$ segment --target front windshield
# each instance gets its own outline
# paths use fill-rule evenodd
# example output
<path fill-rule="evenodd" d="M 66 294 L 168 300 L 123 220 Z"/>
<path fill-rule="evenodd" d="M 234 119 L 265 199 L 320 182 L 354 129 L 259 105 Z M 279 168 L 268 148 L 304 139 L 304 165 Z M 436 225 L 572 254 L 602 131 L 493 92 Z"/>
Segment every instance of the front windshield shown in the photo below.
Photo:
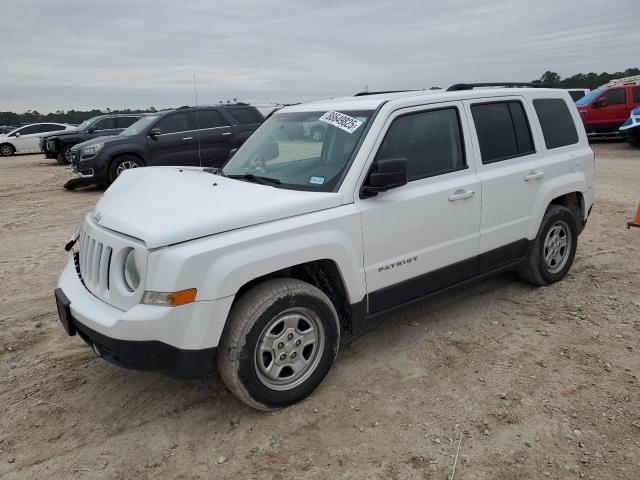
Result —
<path fill-rule="evenodd" d="M 137 121 L 121 132 L 120 135 L 130 136 L 137 135 L 143 132 L 147 127 L 158 119 L 158 115 L 152 115 L 146 116 L 141 118 Z"/>
<path fill-rule="evenodd" d="M 302 190 L 323 191 L 334 191 L 339 184 L 353 152 L 372 115 L 373 111 L 354 111 L 334 112 L 320 111 L 318 112 L 289 112 L 276 113 L 260 126 L 223 168 L 222 173 L 227 176 L 252 176 L 265 178 L 280 187 Z"/>
<path fill-rule="evenodd" d="M 601 87 L 591 91 L 586 94 L 586 95 L 575 102 L 577 106 L 585 106 L 589 105 L 592 101 L 601 96 L 601 95 L 606 89 L 606 87 Z"/>
<path fill-rule="evenodd" d="M 93 117 L 83 122 L 77 127 L 76 127 L 79 131 L 83 131 L 87 129 L 98 117 Z"/>

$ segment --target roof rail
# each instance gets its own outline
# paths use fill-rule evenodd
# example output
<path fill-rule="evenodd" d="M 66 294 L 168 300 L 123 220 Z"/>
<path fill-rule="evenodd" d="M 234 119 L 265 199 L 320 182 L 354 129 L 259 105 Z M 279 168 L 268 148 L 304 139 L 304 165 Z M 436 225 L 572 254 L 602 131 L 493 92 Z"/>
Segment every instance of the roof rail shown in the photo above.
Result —
<path fill-rule="evenodd" d="M 408 92 L 418 91 L 413 89 L 411 90 L 400 90 L 378 91 L 367 91 L 359 92 L 353 95 L 355 97 L 366 96 L 370 95 L 383 94 L 395 93 Z"/>
<path fill-rule="evenodd" d="M 471 90 L 477 87 L 522 87 L 545 88 L 553 88 L 551 85 L 543 83 L 521 82 L 485 82 L 481 83 L 463 83 L 455 84 L 446 89 L 448 91 L 452 91 Z"/>

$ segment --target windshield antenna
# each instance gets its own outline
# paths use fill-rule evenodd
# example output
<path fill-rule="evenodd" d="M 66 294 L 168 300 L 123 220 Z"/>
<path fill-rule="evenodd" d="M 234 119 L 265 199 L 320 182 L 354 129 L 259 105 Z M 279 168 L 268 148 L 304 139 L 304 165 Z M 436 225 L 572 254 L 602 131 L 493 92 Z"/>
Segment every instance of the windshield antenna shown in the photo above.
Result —
<path fill-rule="evenodd" d="M 200 138 L 199 120 L 198 97 L 196 75 L 197 74 L 193 73 L 194 94 L 195 96 L 196 118 L 196 134 L 198 145 L 198 150 L 199 166 L 202 167 L 201 149 Z"/>

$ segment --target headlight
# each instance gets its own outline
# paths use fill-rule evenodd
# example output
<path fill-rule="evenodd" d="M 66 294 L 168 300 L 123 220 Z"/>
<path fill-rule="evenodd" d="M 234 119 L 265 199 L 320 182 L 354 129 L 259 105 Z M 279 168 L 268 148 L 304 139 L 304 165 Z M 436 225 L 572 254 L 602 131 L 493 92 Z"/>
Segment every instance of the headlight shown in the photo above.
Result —
<path fill-rule="evenodd" d="M 135 250 L 131 249 L 127 254 L 125 258 L 123 271 L 124 280 L 125 285 L 129 291 L 134 292 L 137 290 L 140 284 L 140 275 L 136 261 L 136 257 Z"/>
<path fill-rule="evenodd" d="M 93 156 L 97 154 L 103 147 L 105 143 L 96 143 L 82 149 L 80 154 L 84 157 Z"/>

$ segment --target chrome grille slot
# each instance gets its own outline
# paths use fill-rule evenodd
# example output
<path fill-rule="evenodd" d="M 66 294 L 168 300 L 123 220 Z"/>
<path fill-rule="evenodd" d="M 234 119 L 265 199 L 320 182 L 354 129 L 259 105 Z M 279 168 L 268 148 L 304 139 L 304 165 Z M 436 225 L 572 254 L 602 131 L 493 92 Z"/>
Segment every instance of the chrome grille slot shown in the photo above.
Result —
<path fill-rule="evenodd" d="M 88 214 L 82 225 L 78 236 L 77 251 L 77 263 L 78 276 L 88 291 L 108 304 L 122 310 L 127 310 L 134 307 L 140 303 L 144 290 L 144 277 L 146 273 L 146 247 L 139 241 L 108 230 L 96 224 Z M 126 255 L 131 249 L 136 250 L 141 278 L 141 287 L 134 292 L 129 291 L 124 284 L 123 271 L 123 266 Z"/>
<path fill-rule="evenodd" d="M 113 252 L 113 248 L 94 238 L 90 234 L 83 230 L 80 235 L 79 240 L 80 244 L 79 263 L 79 267 L 81 275 L 86 287 L 91 291 L 97 294 L 104 293 L 109 290 L 109 280 L 110 264 Z"/>

